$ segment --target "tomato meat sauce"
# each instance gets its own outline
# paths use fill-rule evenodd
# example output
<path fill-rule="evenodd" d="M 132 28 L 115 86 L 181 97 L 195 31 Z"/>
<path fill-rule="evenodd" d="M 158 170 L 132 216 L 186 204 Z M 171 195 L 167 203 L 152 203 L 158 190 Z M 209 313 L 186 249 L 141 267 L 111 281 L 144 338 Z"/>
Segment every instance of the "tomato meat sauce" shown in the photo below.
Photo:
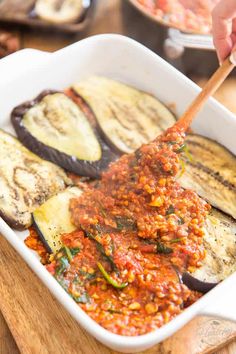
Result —
<path fill-rule="evenodd" d="M 160 20 L 166 22 L 170 26 L 174 26 L 186 31 L 191 31 L 200 33 L 205 34 L 211 32 L 211 12 L 214 7 L 220 0 L 137 0 L 137 2 L 143 6 L 146 10 L 155 16 Z"/>
<path fill-rule="evenodd" d="M 41 263 L 45 265 L 45 264 L 49 263 L 50 255 L 47 251 L 45 247 L 39 238 L 37 233 L 34 227 L 30 227 L 29 231 L 30 233 L 28 237 L 26 238 L 24 242 L 25 242 L 26 246 L 33 250 L 37 252 L 41 260 Z"/>
<path fill-rule="evenodd" d="M 172 319 L 199 298 L 202 294 L 189 290 L 181 281 L 180 274 L 185 271 L 193 272 L 201 263 L 205 256 L 205 251 L 203 245 L 204 225 L 210 206 L 193 191 L 182 189 L 178 182 L 178 177 L 181 172 L 181 154 L 185 150 L 184 139 L 184 129 L 176 125 L 168 130 L 151 143 L 143 146 L 132 154 L 124 155 L 117 161 L 111 164 L 107 171 L 103 173 L 101 180 L 89 185 L 81 196 L 70 201 L 71 220 L 77 228 L 74 232 L 62 235 L 63 248 L 53 258 L 47 269 L 70 295 L 83 309 L 91 317 L 102 326 L 114 333 L 131 336 L 145 334 L 158 328 Z"/>

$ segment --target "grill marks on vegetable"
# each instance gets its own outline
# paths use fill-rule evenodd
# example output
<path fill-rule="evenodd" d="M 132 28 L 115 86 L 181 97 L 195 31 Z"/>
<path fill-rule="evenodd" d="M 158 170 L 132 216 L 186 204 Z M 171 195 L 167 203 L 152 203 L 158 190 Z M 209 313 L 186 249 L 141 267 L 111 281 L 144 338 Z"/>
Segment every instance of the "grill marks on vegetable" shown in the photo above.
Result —
<path fill-rule="evenodd" d="M 223 280 L 231 274 L 236 271 L 236 220 L 220 211 L 214 208 L 213 207 L 206 221 L 206 232 L 204 236 L 203 242 L 207 253 L 201 267 L 195 271 L 192 275 L 203 282 L 210 283 L 217 283 L 222 280 Z"/>
<path fill-rule="evenodd" d="M 144 128 L 141 123 L 141 122 L 134 118 L 131 111 L 127 106 L 120 104 L 114 98 L 110 98 L 108 106 L 112 115 L 119 123 L 124 129 L 130 132 L 130 129 L 134 128 L 135 133 L 136 132 L 140 132 L 144 139 L 140 143 L 140 144 L 143 142 L 148 141 L 149 137 L 147 133 L 145 132 Z M 129 142 L 132 143 L 132 141 Z"/>
<path fill-rule="evenodd" d="M 64 189 L 70 181 L 62 169 L 50 163 L 43 160 L 24 147 L 16 138 L 0 129 L 0 154 L 1 158 L 0 175 L 0 214 L 9 225 L 19 230 L 27 229 L 32 223 L 32 218 L 31 213 L 49 198 L 58 192 Z"/>
<path fill-rule="evenodd" d="M 193 156 L 199 156 L 199 152 L 197 152 L 196 147 L 201 151 L 203 150 L 211 156 L 214 162 L 214 157 L 217 150 L 224 156 L 229 156 L 233 161 L 234 156 L 222 146 L 211 140 L 197 135 L 189 135 L 186 140 L 188 145 L 191 149 Z M 187 163 L 192 166 L 196 165 L 196 167 L 208 174 L 217 180 L 226 187 L 235 191 L 236 191 L 236 183 L 233 182 L 233 177 L 234 175 L 232 171 L 232 177 L 228 180 L 221 175 L 221 170 L 214 170 L 203 163 L 206 161 L 203 158 L 202 161 L 203 162 L 197 161 L 193 158 L 191 162 L 188 158 Z M 225 161 L 222 157 L 222 162 L 225 168 L 230 168 L 234 167 L 234 163 L 231 167 L 231 161 L 228 162 L 227 159 Z M 187 146 L 185 143 L 185 147 Z"/>
<path fill-rule="evenodd" d="M 161 132 L 170 126 L 175 122 L 175 118 L 168 108 L 167 108 L 153 96 L 116 81 L 102 77 L 91 77 L 88 79 L 72 86 L 75 93 L 85 101 L 93 112 L 102 133 L 109 145 L 116 150 L 120 152 L 130 152 L 140 147 L 141 144 L 146 143 L 152 140 Z"/>
<path fill-rule="evenodd" d="M 133 151 L 142 144 L 148 142 L 165 129 L 175 122 L 175 117 L 165 106 L 152 96 L 121 83 L 101 77 L 92 77 L 66 91 L 66 95 L 60 92 L 50 90 L 42 92 L 38 97 L 15 108 L 11 117 L 13 125 L 19 138 L 28 148 L 42 157 L 59 165 L 69 171 L 77 174 L 94 178 L 99 178 L 102 172 L 120 153 Z"/>
<path fill-rule="evenodd" d="M 192 160 L 185 158 L 186 170 L 179 180 L 181 184 L 184 188 L 189 188 L 195 190 L 199 195 L 208 200 L 210 204 L 223 211 L 235 218 L 236 218 L 236 206 L 235 202 L 236 198 L 236 157 L 221 145 L 209 139 L 199 135 L 194 135 L 192 134 L 187 137 L 186 142 L 192 156 Z"/>
<path fill-rule="evenodd" d="M 101 172 L 115 157 L 114 153 L 111 150 L 100 137 L 95 126 L 91 126 L 89 118 L 86 114 L 86 110 L 81 108 L 63 93 L 52 91 L 45 91 L 34 100 L 19 106 L 14 109 L 11 117 L 13 125 L 20 140 L 30 149 L 44 158 L 53 162 L 70 171 L 78 174 L 95 178 L 99 177 Z"/>
<path fill-rule="evenodd" d="M 203 164 L 199 162 L 196 162 L 195 164 L 191 162 L 188 162 L 191 166 L 196 168 L 197 169 L 201 170 L 208 175 L 212 177 L 216 180 L 221 184 L 229 189 L 230 189 L 235 192 L 236 192 L 236 185 L 226 180 L 221 176 L 219 171 L 216 171 L 218 172 L 212 170 Z"/>

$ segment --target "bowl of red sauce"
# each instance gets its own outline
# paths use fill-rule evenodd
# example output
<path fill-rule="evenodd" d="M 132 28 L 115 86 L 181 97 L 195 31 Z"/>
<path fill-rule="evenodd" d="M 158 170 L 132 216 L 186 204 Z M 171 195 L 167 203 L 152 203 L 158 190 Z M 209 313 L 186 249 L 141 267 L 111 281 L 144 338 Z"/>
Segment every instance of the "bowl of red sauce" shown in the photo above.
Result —
<path fill-rule="evenodd" d="M 175 28 L 187 33 L 198 34 L 205 34 L 210 35 L 212 26 L 211 18 L 211 14 L 212 10 L 219 0 L 129 0 L 136 8 L 146 16 L 158 23 L 165 26 Z"/>

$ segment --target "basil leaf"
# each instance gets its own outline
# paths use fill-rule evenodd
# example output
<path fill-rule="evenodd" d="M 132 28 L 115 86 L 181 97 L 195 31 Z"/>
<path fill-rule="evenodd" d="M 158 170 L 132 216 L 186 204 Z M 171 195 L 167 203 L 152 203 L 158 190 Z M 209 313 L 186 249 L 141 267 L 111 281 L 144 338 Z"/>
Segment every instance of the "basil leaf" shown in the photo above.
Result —
<path fill-rule="evenodd" d="M 170 215 L 175 213 L 175 209 L 174 209 L 173 205 L 170 205 L 166 212 L 166 215 Z"/>
<path fill-rule="evenodd" d="M 80 248 L 71 248 L 70 251 L 72 256 L 74 256 L 76 255 L 80 252 Z"/>
<path fill-rule="evenodd" d="M 56 275 L 61 275 L 66 270 L 69 265 L 68 259 L 64 256 L 59 259 L 59 264 L 56 269 Z"/>
<path fill-rule="evenodd" d="M 160 253 L 165 254 L 169 254 L 173 252 L 173 249 L 170 248 L 166 246 L 162 243 L 161 242 L 157 242 L 157 252 Z"/>

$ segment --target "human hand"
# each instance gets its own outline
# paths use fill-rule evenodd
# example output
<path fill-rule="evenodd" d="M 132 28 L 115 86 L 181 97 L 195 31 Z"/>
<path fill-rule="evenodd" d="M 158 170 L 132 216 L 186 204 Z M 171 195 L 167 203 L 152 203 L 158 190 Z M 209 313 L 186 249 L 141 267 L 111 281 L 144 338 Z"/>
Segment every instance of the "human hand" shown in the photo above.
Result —
<path fill-rule="evenodd" d="M 236 45 L 236 0 L 221 0 L 216 6 L 212 12 L 213 28 L 213 39 L 219 60 L 221 62 L 228 56 Z"/>

